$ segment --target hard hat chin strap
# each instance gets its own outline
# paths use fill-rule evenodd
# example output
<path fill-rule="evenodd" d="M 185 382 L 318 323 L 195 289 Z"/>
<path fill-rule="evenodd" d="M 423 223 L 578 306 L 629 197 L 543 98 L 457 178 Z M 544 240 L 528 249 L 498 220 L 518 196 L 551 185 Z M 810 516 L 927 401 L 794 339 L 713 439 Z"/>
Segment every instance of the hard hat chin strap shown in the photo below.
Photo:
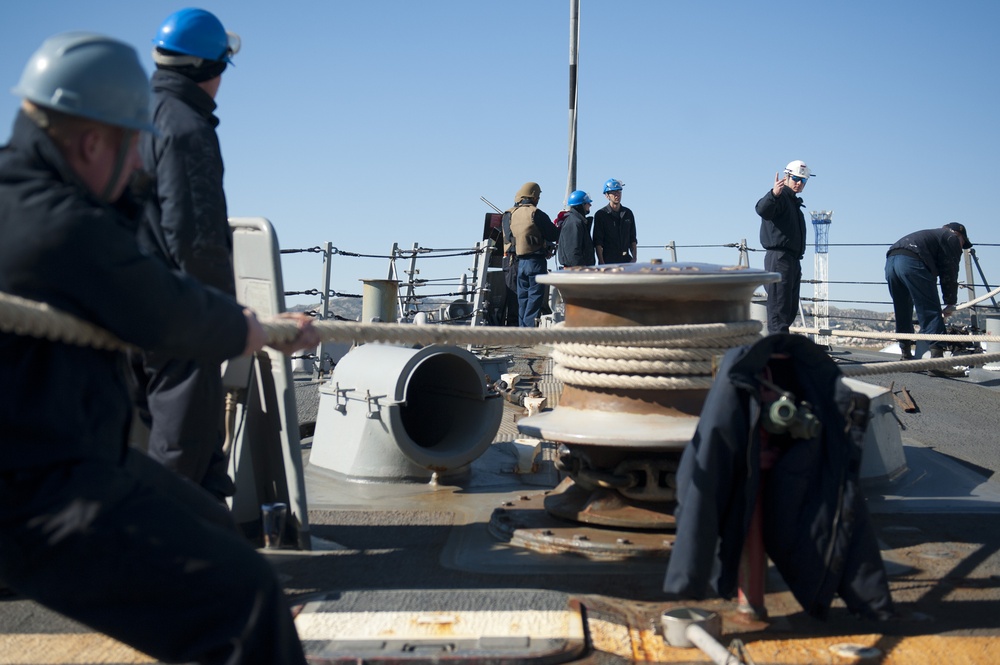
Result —
<path fill-rule="evenodd" d="M 124 169 L 125 164 L 131 145 L 133 136 L 138 133 L 133 130 L 125 130 L 117 152 L 112 173 L 100 197 L 101 201 L 112 202 L 111 197 Z"/>

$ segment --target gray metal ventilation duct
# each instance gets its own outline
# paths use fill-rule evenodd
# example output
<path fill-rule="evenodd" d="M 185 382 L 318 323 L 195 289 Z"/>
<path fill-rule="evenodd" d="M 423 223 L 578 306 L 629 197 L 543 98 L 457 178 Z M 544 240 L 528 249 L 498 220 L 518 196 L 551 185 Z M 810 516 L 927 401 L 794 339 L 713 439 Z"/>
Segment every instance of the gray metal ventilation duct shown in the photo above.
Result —
<path fill-rule="evenodd" d="M 427 481 L 435 472 L 441 477 L 465 472 L 468 465 L 490 446 L 499 428 L 503 410 L 503 399 L 487 387 L 484 370 L 474 355 L 460 348 L 434 345 L 418 349 L 384 344 L 365 344 L 350 351 L 336 366 L 330 381 L 321 386 L 317 422 L 309 464 L 358 481 Z"/>

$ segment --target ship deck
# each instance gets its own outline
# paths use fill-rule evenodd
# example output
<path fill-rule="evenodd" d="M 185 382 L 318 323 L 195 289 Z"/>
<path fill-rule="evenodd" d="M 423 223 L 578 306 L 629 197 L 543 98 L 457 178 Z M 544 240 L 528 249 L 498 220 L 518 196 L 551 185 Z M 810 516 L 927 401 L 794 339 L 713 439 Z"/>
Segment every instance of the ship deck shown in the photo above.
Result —
<path fill-rule="evenodd" d="M 1000 456 L 996 452 L 996 414 L 1000 409 L 1000 374 L 977 368 L 961 379 L 933 377 L 921 372 L 867 376 L 866 382 L 908 391 L 919 409 L 909 413 L 897 408 L 908 471 L 895 481 L 866 488 L 899 616 L 887 622 L 871 622 L 852 617 L 837 599 L 826 622 L 806 616 L 772 568 L 767 577 L 766 620 L 747 620 L 733 601 L 717 599 L 692 603 L 665 603 L 661 591 L 666 559 L 656 557 L 597 562 L 586 557 L 532 552 L 493 537 L 488 526 L 492 512 L 504 503 L 535 502 L 560 479 L 544 450 L 531 469 L 525 466 L 516 422 L 524 410 L 508 403 L 494 444 L 473 465 L 469 474 L 454 482 L 385 484 L 349 482 L 308 465 L 308 440 L 303 441 L 312 551 L 261 550 L 276 568 L 297 611 L 300 630 L 314 662 L 434 662 L 464 659 L 495 662 L 556 662 L 560 660 L 602 662 L 710 662 L 700 650 L 668 647 L 659 631 L 661 613 L 684 605 L 718 611 L 723 619 L 722 645 L 740 639 L 756 663 L 850 663 L 858 658 L 839 655 L 864 646 L 878 649 L 872 662 L 900 665 L 911 663 L 993 663 L 1000 659 Z M 370 640 L 351 639 L 348 619 L 394 611 L 402 620 L 444 610 L 467 619 L 486 611 L 509 632 L 521 612 L 556 607 L 570 612 L 570 618 L 556 612 L 558 627 L 537 628 L 548 635 L 550 650 L 534 654 L 511 636 L 501 646 L 442 640 L 428 652 L 415 648 L 394 655 Z M 0 663 L 149 663 L 155 661 L 15 595 L 0 598 Z M 514 371 L 533 377 L 553 405 L 561 387 L 551 377 L 546 348 L 517 349 Z M 300 419 L 315 417 L 317 382 L 302 374 L 295 380 Z M 830 352 L 838 362 L 848 364 L 894 357 L 837 347 Z M 326 615 L 337 615 L 339 623 L 323 622 Z"/>

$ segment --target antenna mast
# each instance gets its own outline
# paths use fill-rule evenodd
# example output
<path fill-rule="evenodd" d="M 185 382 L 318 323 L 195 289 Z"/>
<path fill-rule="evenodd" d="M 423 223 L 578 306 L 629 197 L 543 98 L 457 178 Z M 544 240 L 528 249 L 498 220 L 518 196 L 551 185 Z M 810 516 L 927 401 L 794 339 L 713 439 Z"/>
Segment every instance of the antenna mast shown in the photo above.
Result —
<path fill-rule="evenodd" d="M 567 202 L 571 192 L 577 189 L 576 184 L 577 158 L 577 101 L 578 97 L 577 80 L 577 72 L 579 45 L 579 24 L 580 4 L 579 0 L 570 0 L 570 40 L 569 63 L 569 145 L 568 176 L 565 203 Z"/>

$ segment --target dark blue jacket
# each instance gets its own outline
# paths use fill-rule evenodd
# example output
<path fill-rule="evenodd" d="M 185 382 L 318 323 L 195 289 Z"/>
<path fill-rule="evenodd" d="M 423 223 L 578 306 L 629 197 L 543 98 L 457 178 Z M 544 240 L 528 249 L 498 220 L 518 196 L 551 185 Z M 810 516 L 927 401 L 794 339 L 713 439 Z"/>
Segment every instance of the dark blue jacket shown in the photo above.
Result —
<path fill-rule="evenodd" d="M 223 186 L 224 165 L 215 129 L 219 121 L 213 114 L 216 107 L 214 100 L 189 78 L 172 71 L 157 70 L 152 77 L 153 117 L 159 135 L 144 134 L 140 146 L 144 167 L 156 180 L 156 193 L 140 229 L 140 242 L 145 250 L 163 256 L 170 266 L 192 275 L 207 284 L 235 296 L 232 257 L 232 238 Z"/>
<path fill-rule="evenodd" d="M 903 237 L 890 247 L 887 256 L 897 250 L 905 250 L 908 254 L 920 259 L 933 277 L 940 279 L 942 298 L 945 305 L 953 305 L 957 303 L 958 274 L 963 252 L 961 239 L 949 228 L 937 228 L 918 231 Z"/>
<path fill-rule="evenodd" d="M 559 264 L 565 267 L 582 266 L 594 266 L 596 262 L 596 256 L 590 233 L 591 219 L 584 216 L 582 212 L 574 207 L 569 210 L 559 229 L 560 230 L 557 256 Z"/>
<path fill-rule="evenodd" d="M 772 188 L 756 204 L 756 213 L 762 218 L 759 237 L 761 245 L 766 249 L 784 251 L 802 259 L 806 248 L 806 227 L 804 215 L 801 209 L 804 205 L 803 200 L 787 187 L 775 198 Z"/>
<path fill-rule="evenodd" d="M 136 221 L 92 196 L 48 137 L 21 112 L 16 119 L 10 144 L 0 150 L 0 291 L 43 302 L 93 323 L 138 347 L 216 362 L 241 354 L 246 342 L 246 327 L 241 306 L 224 294 L 204 288 L 194 280 L 168 270 L 161 261 L 141 253 L 136 241 Z M 0 332 L 0 386 L 4 386 L 0 409 L 0 470 L 50 464 L 90 457 L 118 458 L 124 451 L 131 407 L 122 372 L 122 354 Z"/>
<path fill-rule="evenodd" d="M 759 488 L 762 492 L 765 550 L 805 612 L 824 619 L 836 592 L 851 611 L 868 617 L 887 618 L 894 610 L 872 523 L 859 484 L 861 449 L 868 417 L 869 399 L 850 390 L 840 379 L 842 373 L 821 347 L 798 335 L 778 334 L 727 352 L 705 402 L 693 440 L 683 453 L 677 476 L 676 540 L 668 565 L 664 591 L 683 598 L 702 599 L 712 590 L 726 599 L 736 592 L 739 561 Z M 762 399 L 758 377 L 767 369 L 771 382 L 811 404 L 823 427 L 818 438 L 794 440 L 786 434 L 770 434 L 770 443 L 783 451 L 762 485 L 760 468 Z M 788 360 L 776 360 L 772 354 L 787 354 Z"/>

